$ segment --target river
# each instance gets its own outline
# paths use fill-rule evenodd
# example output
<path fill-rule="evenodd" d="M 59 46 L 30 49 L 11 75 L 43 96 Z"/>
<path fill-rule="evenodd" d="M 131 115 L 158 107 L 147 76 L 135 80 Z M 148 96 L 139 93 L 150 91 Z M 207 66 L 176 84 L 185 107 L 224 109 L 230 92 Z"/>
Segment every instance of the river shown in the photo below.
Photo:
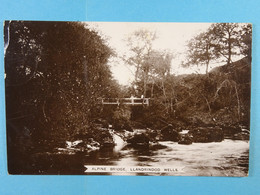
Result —
<path fill-rule="evenodd" d="M 248 169 L 249 149 L 249 141 L 236 140 L 226 139 L 222 142 L 202 143 L 194 143 L 190 145 L 181 145 L 175 142 L 167 141 L 161 141 L 156 145 L 148 147 L 147 146 L 131 147 L 124 142 L 118 135 L 114 134 L 114 140 L 117 145 L 113 148 L 108 148 L 88 154 L 85 158 L 85 165 L 108 165 L 125 167 L 126 166 L 141 166 L 164 167 L 173 167 L 177 168 L 177 171 L 166 173 L 110 173 L 108 174 L 125 175 L 174 175 L 197 176 L 247 176 Z"/>

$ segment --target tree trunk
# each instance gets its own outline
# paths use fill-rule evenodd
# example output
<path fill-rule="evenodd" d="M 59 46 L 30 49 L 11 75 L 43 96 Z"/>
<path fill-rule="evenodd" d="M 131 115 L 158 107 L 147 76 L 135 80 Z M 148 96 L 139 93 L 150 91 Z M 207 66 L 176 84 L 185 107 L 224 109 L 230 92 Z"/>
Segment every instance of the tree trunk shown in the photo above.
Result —
<path fill-rule="evenodd" d="M 207 58 L 206 63 L 206 75 L 209 76 L 208 73 L 208 68 L 210 60 L 209 57 L 209 47 L 207 44 L 206 50 L 206 54 Z"/>
<path fill-rule="evenodd" d="M 166 99 L 166 92 L 164 84 L 164 81 L 162 79 L 162 84 L 163 94 Z"/>
<path fill-rule="evenodd" d="M 231 53 L 232 55 L 231 51 L 232 53 L 231 48 L 231 43 L 232 45 L 231 40 L 231 34 L 230 33 L 232 32 L 228 32 L 228 57 L 227 62 L 228 68 L 230 66 L 231 62 Z"/>
<path fill-rule="evenodd" d="M 240 101 L 237 88 L 237 85 L 235 85 L 235 88 L 237 100 L 237 109 L 238 119 L 240 122 Z"/>
<path fill-rule="evenodd" d="M 138 63 L 136 67 L 135 78 L 135 82 L 137 82 L 139 72 L 140 66 Z"/>
<path fill-rule="evenodd" d="M 207 99 L 204 95 L 202 95 L 205 100 L 207 104 L 208 110 L 209 108 L 209 113 L 211 113 L 211 107 L 208 100 Z"/>
<path fill-rule="evenodd" d="M 154 80 L 152 83 L 151 93 L 151 97 L 153 97 L 154 85 Z"/>
<path fill-rule="evenodd" d="M 206 74 L 208 78 L 209 76 L 208 69 L 209 65 L 209 61 L 207 61 L 206 66 Z"/>
<path fill-rule="evenodd" d="M 146 77 L 146 73 L 144 71 L 144 81 L 143 92 L 143 96 L 146 97 L 147 85 Z"/>

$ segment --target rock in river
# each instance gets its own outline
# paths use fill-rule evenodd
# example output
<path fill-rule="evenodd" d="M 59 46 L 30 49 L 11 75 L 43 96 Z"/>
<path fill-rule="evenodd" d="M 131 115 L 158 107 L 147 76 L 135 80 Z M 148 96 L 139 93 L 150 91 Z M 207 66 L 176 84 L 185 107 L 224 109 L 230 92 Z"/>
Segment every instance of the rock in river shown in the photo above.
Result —
<path fill-rule="evenodd" d="M 239 132 L 241 133 L 234 134 L 234 135 L 233 139 L 238 140 L 249 140 L 250 134 L 247 132 Z"/>
<path fill-rule="evenodd" d="M 223 128 L 217 127 L 200 127 L 192 131 L 193 141 L 194 142 L 206 143 L 211 142 L 220 142 L 224 140 L 224 133 L 222 129 Z"/>
<path fill-rule="evenodd" d="M 188 136 L 183 136 L 179 142 L 177 143 L 179 144 L 188 145 L 192 144 L 193 141 L 191 137 L 187 135 Z"/>
<path fill-rule="evenodd" d="M 161 130 L 162 140 L 165 141 L 172 141 L 176 142 L 180 141 L 180 135 L 178 131 L 174 130 L 172 125 L 170 123 L 169 125 L 165 127 Z"/>
<path fill-rule="evenodd" d="M 134 137 L 129 137 L 131 138 L 127 139 L 127 143 L 134 145 L 149 145 L 150 138 L 149 140 L 148 136 L 143 133 L 140 134 L 136 134 L 132 136 Z"/>

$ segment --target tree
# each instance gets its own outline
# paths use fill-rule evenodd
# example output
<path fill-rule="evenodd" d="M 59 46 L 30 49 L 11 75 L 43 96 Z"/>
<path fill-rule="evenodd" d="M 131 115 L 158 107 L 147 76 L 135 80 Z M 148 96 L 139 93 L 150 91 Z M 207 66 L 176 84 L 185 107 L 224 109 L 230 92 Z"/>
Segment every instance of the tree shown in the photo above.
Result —
<path fill-rule="evenodd" d="M 247 57 L 250 61 L 251 64 L 251 60 L 252 56 L 251 58 L 252 48 L 252 25 L 250 24 L 246 24 L 244 25 L 243 25 L 241 30 L 240 31 L 241 39 L 240 48 L 241 54 Z"/>
<path fill-rule="evenodd" d="M 208 74 L 208 70 L 210 62 L 214 60 L 218 57 L 218 53 L 215 52 L 213 47 L 214 35 L 213 35 L 211 30 L 209 29 L 208 31 L 201 33 L 195 37 L 190 40 L 188 44 L 188 54 L 187 59 L 188 57 L 188 61 L 185 65 L 185 66 L 196 65 L 201 65 L 205 64 L 206 66 L 206 74 Z"/>
<path fill-rule="evenodd" d="M 149 62 L 148 64 L 148 60 L 152 51 L 152 43 L 156 38 L 156 34 L 147 30 L 142 29 L 137 31 L 136 31 L 128 37 L 127 42 L 130 52 L 130 56 L 125 56 L 123 59 L 130 65 L 134 66 L 136 70 L 135 73 L 135 83 L 138 83 L 140 80 L 143 84 L 143 94 L 145 98 L 146 96 L 147 88 L 147 84 L 149 77 L 150 67 L 151 69 Z"/>
<path fill-rule="evenodd" d="M 188 49 L 187 62 L 183 63 L 184 66 L 199 65 L 206 64 L 206 74 L 208 74 L 208 70 L 210 62 L 219 60 L 224 58 L 228 64 L 227 68 L 230 68 L 230 64 L 232 63 L 232 57 L 236 55 L 239 56 L 239 55 L 250 56 L 251 54 L 251 49 L 252 29 L 250 24 L 224 23 L 217 23 L 211 25 L 206 31 L 201 33 L 190 40 L 188 44 Z"/>
<path fill-rule="evenodd" d="M 212 24 L 211 28 L 210 26 L 212 32 L 214 36 L 214 48 L 216 53 L 225 58 L 228 66 L 229 67 L 232 61 L 232 56 L 240 54 L 239 52 L 240 44 L 240 40 L 241 36 L 240 31 L 240 25 L 236 23 L 218 23 L 216 24 Z"/>
<path fill-rule="evenodd" d="M 152 83 L 151 96 L 152 98 L 153 96 L 153 90 L 155 82 L 156 81 L 160 81 L 161 84 L 160 85 L 162 89 L 163 93 L 163 95 L 166 99 L 166 92 L 165 83 L 167 76 L 171 75 L 170 74 L 171 64 L 173 58 L 173 54 L 171 52 L 167 51 L 157 51 L 155 50 L 151 52 L 147 62 L 150 66 L 151 71 L 150 71 Z"/>
<path fill-rule="evenodd" d="M 43 22 L 13 21 L 9 24 L 10 28 L 10 36 L 9 45 L 6 51 L 5 60 L 6 82 L 6 95 L 7 125 L 8 139 L 13 139 L 24 140 L 20 135 L 29 135 L 30 140 L 40 144 L 45 139 L 49 140 L 55 140 L 53 143 L 57 144 L 71 138 L 81 132 L 87 132 L 95 116 L 98 103 L 98 98 L 105 94 L 116 93 L 111 91 L 109 87 L 114 83 L 108 66 L 107 61 L 111 54 L 111 50 L 96 32 L 88 30 L 86 26 L 82 23 L 62 22 Z M 9 141 L 8 143 L 16 143 L 16 141 Z M 23 146 L 17 144 L 18 149 Z M 25 130 L 30 132 L 25 134 Z"/>

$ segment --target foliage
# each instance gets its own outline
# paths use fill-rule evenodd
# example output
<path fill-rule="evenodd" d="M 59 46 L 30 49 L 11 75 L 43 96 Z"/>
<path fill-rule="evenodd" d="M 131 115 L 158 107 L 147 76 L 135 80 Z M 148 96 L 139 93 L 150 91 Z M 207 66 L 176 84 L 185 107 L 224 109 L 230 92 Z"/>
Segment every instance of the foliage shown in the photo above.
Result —
<path fill-rule="evenodd" d="M 129 107 L 123 106 L 125 107 L 117 107 L 115 111 L 113 113 L 112 119 L 112 123 L 114 127 L 115 130 L 120 130 L 124 129 L 128 130 L 132 130 L 130 126 L 131 111 Z"/>
<path fill-rule="evenodd" d="M 96 114 L 95 110 L 98 103 L 97 98 L 105 94 L 110 95 L 110 88 L 115 85 L 112 79 L 110 70 L 106 64 L 109 57 L 112 53 L 100 36 L 96 32 L 88 30 L 84 24 L 67 22 L 41 22 L 17 21 L 12 21 L 8 24 L 10 27 L 10 42 L 6 52 L 5 60 L 6 82 L 7 125 L 10 139 L 15 139 L 16 135 L 15 131 L 24 128 L 28 129 L 31 136 L 41 140 L 45 138 L 59 140 L 63 140 L 81 132 L 87 130 Z"/>
<path fill-rule="evenodd" d="M 199 66 L 206 65 L 206 74 L 208 74 L 208 70 L 210 62 L 219 61 L 224 59 L 229 66 L 227 66 L 228 70 L 232 60 L 232 56 L 242 56 L 247 57 L 251 56 L 252 36 L 252 26 L 249 24 L 225 23 L 217 23 L 211 25 L 206 31 L 201 33 L 190 40 L 188 44 L 188 53 L 186 62 L 183 63 L 184 66 L 201 65 Z"/>
<path fill-rule="evenodd" d="M 218 24 L 214 24 L 211 26 L 212 30 L 215 40 L 214 48 L 216 52 L 225 58 L 228 65 L 232 62 L 232 56 L 234 55 L 238 55 L 239 53 L 240 40 L 239 37 L 241 36 L 239 31 L 240 27 L 237 23 L 216 23 Z"/>
<path fill-rule="evenodd" d="M 147 84 L 149 79 L 149 74 L 151 70 L 151 65 L 148 61 L 151 55 L 152 49 L 152 44 L 155 39 L 156 39 L 156 34 L 153 32 L 149 32 L 151 31 L 141 29 L 141 30 L 136 31 L 128 37 L 127 42 L 128 48 L 129 46 L 130 55 L 128 56 L 124 56 L 123 58 L 126 62 L 127 63 L 135 67 L 136 71 L 135 72 L 135 83 L 141 82 L 143 86 L 142 89 L 142 94 L 146 97 L 147 88 Z"/>
<path fill-rule="evenodd" d="M 208 74 L 208 70 L 210 62 L 214 60 L 219 57 L 218 53 L 216 53 L 213 46 L 214 42 L 214 35 L 210 29 L 209 31 L 201 33 L 195 37 L 191 39 L 189 43 L 188 44 L 188 57 L 187 55 L 188 61 L 185 65 L 187 66 L 192 65 L 206 65 L 206 74 Z"/>
<path fill-rule="evenodd" d="M 249 58 L 251 63 L 252 44 L 252 26 L 251 24 L 247 24 L 245 25 L 244 25 L 240 31 L 241 38 L 240 49 L 241 54 L 247 57 L 248 57 L 248 60 Z"/>

